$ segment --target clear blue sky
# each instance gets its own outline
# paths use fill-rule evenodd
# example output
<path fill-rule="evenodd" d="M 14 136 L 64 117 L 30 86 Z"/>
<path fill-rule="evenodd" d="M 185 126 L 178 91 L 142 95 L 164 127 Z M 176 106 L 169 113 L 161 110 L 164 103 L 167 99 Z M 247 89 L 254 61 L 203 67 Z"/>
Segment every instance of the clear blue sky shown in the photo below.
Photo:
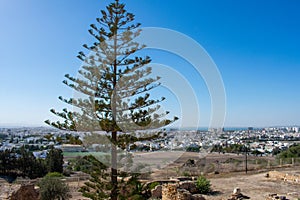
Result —
<path fill-rule="evenodd" d="M 300 125 L 300 91 L 299 87 L 300 61 L 300 0 L 285 0 L 246 0 L 242 1 L 234 0 L 221 1 L 217 0 L 190 0 L 186 1 L 178 0 L 126 0 L 127 9 L 136 15 L 136 21 L 141 22 L 144 27 L 162 27 L 172 29 L 186 34 L 203 46 L 210 55 L 218 67 L 224 82 L 227 98 L 227 112 L 225 126 L 261 126 L 284 125 Z M 95 18 L 100 16 L 100 10 L 110 1 L 92 0 L 0 0 L 0 98 L 0 125 L 44 125 L 43 121 L 48 118 L 53 119 L 48 109 L 53 108 L 59 109 L 66 106 L 56 98 L 61 95 L 69 98 L 73 92 L 62 84 L 63 76 L 67 73 L 75 75 L 80 65 L 79 61 L 76 57 L 78 51 L 84 50 L 80 45 L 93 41 L 88 33 L 89 25 L 95 22 Z M 210 114 L 210 100 L 204 83 L 191 81 L 193 87 L 203 89 L 203 97 L 199 93 L 201 115 L 203 116 L 203 126 L 207 125 Z M 175 62 L 171 60 L 167 64 L 171 66 Z M 159 56 L 155 53 L 156 61 L 160 60 Z"/>

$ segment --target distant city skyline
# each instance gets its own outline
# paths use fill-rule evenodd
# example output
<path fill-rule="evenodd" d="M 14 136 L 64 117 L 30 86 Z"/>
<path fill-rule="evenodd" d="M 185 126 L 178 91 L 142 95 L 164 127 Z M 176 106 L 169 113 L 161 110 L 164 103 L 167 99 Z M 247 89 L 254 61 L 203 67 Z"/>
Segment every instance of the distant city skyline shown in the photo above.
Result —
<path fill-rule="evenodd" d="M 248 127 L 289 126 L 300 125 L 300 92 L 298 80 L 300 72 L 300 24 L 299 1 L 268 0 L 264 1 L 253 0 L 239 1 L 220 1 L 216 0 L 208 1 L 195 0 L 185 1 L 176 1 L 146 0 L 142 2 L 135 0 L 123 1 L 128 11 L 136 14 L 136 22 L 140 22 L 143 27 L 163 27 L 183 33 L 198 42 L 208 53 L 216 64 L 222 77 L 226 93 L 226 117 L 224 127 Z M 47 119 L 58 120 L 48 111 L 52 108 L 59 110 L 67 106 L 58 100 L 58 96 L 72 97 L 73 91 L 62 83 L 65 74 L 76 75 L 81 63 L 76 57 L 78 52 L 84 50 L 82 45 L 94 42 L 88 33 L 89 25 L 96 22 L 96 18 L 100 16 L 100 12 L 110 1 L 91 0 L 63 1 L 55 0 L 49 1 L 27 0 L 1 0 L 0 5 L 0 25 L 1 29 L 0 46 L 0 126 L 46 126 L 43 121 Z M 200 127 L 208 127 L 211 114 L 211 99 L 205 83 L 201 77 L 195 77 L 192 67 L 186 60 L 162 51 L 147 51 L 155 63 L 159 63 L 169 66 L 185 77 L 193 88 L 198 99 L 200 114 Z M 164 91 L 162 96 L 167 95 L 166 108 L 176 115 L 180 115 L 179 100 L 173 99 L 174 95 Z M 193 120 L 193 108 L 189 108 L 190 115 L 181 122 L 183 127 L 194 127 Z"/>

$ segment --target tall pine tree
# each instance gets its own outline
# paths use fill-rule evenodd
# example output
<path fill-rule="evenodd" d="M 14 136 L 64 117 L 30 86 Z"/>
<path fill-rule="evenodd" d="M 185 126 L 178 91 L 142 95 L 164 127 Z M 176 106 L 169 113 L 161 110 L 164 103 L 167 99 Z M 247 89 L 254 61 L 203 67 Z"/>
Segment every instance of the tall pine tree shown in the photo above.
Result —
<path fill-rule="evenodd" d="M 68 99 L 59 96 L 59 100 L 71 105 L 75 108 L 74 112 L 64 108 L 61 113 L 51 108 L 51 112 L 63 119 L 63 121 L 51 122 L 47 119 L 46 123 L 62 130 L 79 131 L 96 131 L 100 130 L 105 131 L 110 134 L 110 139 L 112 143 L 111 152 L 111 181 L 112 185 L 111 194 L 111 199 L 116 200 L 118 195 L 117 184 L 117 149 L 119 133 L 125 134 L 133 131 L 157 128 L 165 126 L 171 123 L 177 119 L 166 119 L 167 112 L 159 112 L 160 104 L 165 98 L 155 99 L 151 99 L 149 91 L 159 86 L 159 82 L 160 77 L 152 77 L 149 65 L 151 61 L 150 56 L 142 57 L 136 54 L 145 47 L 133 40 L 140 35 L 140 23 L 135 23 L 133 14 L 126 11 L 124 4 L 116 0 L 107 6 L 105 10 L 101 10 L 102 17 L 96 19 L 97 24 L 91 24 L 89 32 L 96 40 L 95 44 L 89 45 L 84 44 L 83 47 L 89 51 L 88 56 L 83 52 L 79 52 L 78 58 L 83 61 L 83 65 L 79 71 L 79 76 L 73 77 L 67 74 L 64 84 L 75 90 L 79 96 Z"/>

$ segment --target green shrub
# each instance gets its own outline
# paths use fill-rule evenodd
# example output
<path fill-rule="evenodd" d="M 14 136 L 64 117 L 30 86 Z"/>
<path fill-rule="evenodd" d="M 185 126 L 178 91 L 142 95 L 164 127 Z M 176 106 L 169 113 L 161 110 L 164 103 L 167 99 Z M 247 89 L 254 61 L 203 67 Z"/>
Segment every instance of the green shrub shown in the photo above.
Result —
<path fill-rule="evenodd" d="M 70 190 L 67 184 L 60 179 L 60 178 L 62 175 L 58 173 L 54 172 L 56 173 L 50 173 L 48 174 L 43 178 L 39 181 L 38 185 L 40 188 L 40 199 L 43 200 L 51 200 L 62 199 L 66 200 L 71 198 Z"/>
<path fill-rule="evenodd" d="M 62 174 L 58 172 L 49 172 L 46 176 L 46 177 L 55 178 L 60 178 L 64 177 L 63 174 Z"/>
<path fill-rule="evenodd" d="M 200 194 L 206 194 L 210 192 L 211 190 L 210 186 L 211 187 L 210 181 L 203 176 L 199 176 L 196 182 L 196 186 Z"/>
<path fill-rule="evenodd" d="M 155 189 L 156 186 L 161 184 L 158 182 L 153 182 L 151 183 L 150 183 L 148 187 L 150 190 Z"/>

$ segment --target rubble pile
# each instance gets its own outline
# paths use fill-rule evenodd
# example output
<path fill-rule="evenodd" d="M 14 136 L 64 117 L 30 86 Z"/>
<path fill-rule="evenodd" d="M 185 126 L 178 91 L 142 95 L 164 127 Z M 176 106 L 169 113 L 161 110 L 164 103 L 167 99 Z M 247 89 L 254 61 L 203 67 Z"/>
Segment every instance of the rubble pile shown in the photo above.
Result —
<path fill-rule="evenodd" d="M 162 200 L 178 200 L 177 197 L 177 184 L 166 184 L 168 185 L 163 185 L 162 190 Z"/>
<path fill-rule="evenodd" d="M 34 185 L 22 185 L 18 191 L 12 193 L 10 200 L 39 200 L 39 193 L 36 189 L 35 191 Z"/>
<path fill-rule="evenodd" d="M 205 199 L 202 195 L 198 194 L 192 194 L 188 189 L 192 189 L 193 191 L 194 186 L 192 186 L 192 182 L 190 183 L 184 182 L 186 183 L 176 184 L 167 184 L 162 186 L 162 200 L 205 200 Z M 186 189 L 184 189 L 185 187 Z"/>
<path fill-rule="evenodd" d="M 12 193 L 18 189 L 19 189 L 20 185 L 8 184 L 7 183 L 3 181 L 3 182 L 0 183 L 0 199 L 2 200 L 6 200 L 10 199 Z"/>
<path fill-rule="evenodd" d="M 269 194 L 267 198 L 265 199 L 268 200 L 289 200 L 284 196 L 280 196 L 276 194 Z"/>
<path fill-rule="evenodd" d="M 271 171 L 265 176 L 268 178 L 273 178 L 278 180 L 282 180 L 288 182 L 298 184 L 300 184 L 300 176 L 296 174 L 292 174 L 284 173 L 276 171 Z"/>

